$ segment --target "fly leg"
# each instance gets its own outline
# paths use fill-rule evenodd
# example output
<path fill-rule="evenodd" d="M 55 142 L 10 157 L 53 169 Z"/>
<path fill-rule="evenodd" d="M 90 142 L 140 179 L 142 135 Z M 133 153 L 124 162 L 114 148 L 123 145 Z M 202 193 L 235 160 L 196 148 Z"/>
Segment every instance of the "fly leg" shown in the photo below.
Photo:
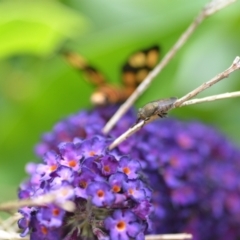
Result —
<path fill-rule="evenodd" d="M 132 128 L 136 125 L 142 120 L 144 121 L 143 127 L 145 124 L 150 118 L 144 118 L 146 119 L 138 118 L 136 122 L 135 121 L 135 125 L 134 123 L 131 127 Z"/>
<path fill-rule="evenodd" d="M 157 115 L 161 118 L 166 118 L 167 116 L 167 112 L 162 112 Z"/>

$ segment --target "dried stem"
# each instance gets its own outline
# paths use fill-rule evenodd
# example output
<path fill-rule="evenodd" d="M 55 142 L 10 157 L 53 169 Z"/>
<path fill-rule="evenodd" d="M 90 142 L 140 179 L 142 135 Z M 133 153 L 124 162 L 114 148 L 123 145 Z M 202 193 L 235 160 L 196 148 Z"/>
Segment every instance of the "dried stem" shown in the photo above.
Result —
<path fill-rule="evenodd" d="M 30 238 L 28 237 L 21 237 L 19 233 L 4 231 L 5 230 L 0 230 L 0 239 L 4 240 L 6 239 L 11 240 L 15 240 L 19 239 L 23 240 L 27 240 Z"/>
<path fill-rule="evenodd" d="M 140 122 L 132 127 L 132 128 L 129 129 L 116 139 L 109 145 L 108 149 L 111 150 L 117 146 L 128 138 L 136 132 L 140 130 L 144 125 L 145 124 L 144 121 L 142 121 Z"/>
<path fill-rule="evenodd" d="M 145 238 L 145 240 L 185 240 L 192 239 L 192 234 L 182 233 L 178 234 L 169 234 L 153 235 L 147 235 Z"/>
<path fill-rule="evenodd" d="M 203 21 L 209 16 L 215 13 L 221 9 L 236 1 L 237 0 L 211 0 L 203 9 L 186 30 L 180 37 L 174 45 L 169 51 L 158 65 L 148 75 L 144 80 L 133 93 L 126 101 L 126 102 L 122 104 L 118 110 L 108 122 L 103 129 L 103 133 L 107 134 L 127 111 L 133 104 L 141 94 L 145 91 L 155 78 L 169 62 L 173 58 L 177 52 L 186 42 L 192 34 Z"/>
<path fill-rule="evenodd" d="M 213 101 L 218 100 L 229 98 L 240 97 L 240 91 L 236 91 L 236 92 L 225 93 L 211 96 L 197 99 L 193 99 L 185 102 L 181 104 L 181 106 L 180 107 L 189 105 L 198 104 L 200 103 Z"/>
<path fill-rule="evenodd" d="M 146 235 L 145 240 L 188 240 L 192 239 L 192 235 L 190 234 L 185 233 L 182 233 L 178 234 L 168 234 L 150 235 Z M 0 239 L 8 239 L 13 240 L 18 239 L 27 240 L 30 238 L 27 236 L 23 238 L 19 236 L 19 233 L 4 231 L 5 230 L 0 230 Z"/>
<path fill-rule="evenodd" d="M 197 88 L 192 91 L 176 101 L 174 105 L 176 107 L 180 107 L 183 103 L 192 98 L 201 92 L 215 84 L 221 80 L 228 77 L 231 73 L 240 68 L 240 57 L 236 57 L 231 66 L 227 69 L 221 73 L 217 75 L 213 78 L 207 82 L 204 83 Z"/>
<path fill-rule="evenodd" d="M 195 104 L 208 101 L 212 101 L 231 97 L 236 97 L 240 96 L 240 92 L 226 93 L 208 97 L 198 99 L 194 99 L 190 101 L 186 101 L 189 99 L 195 96 L 201 92 L 215 84 L 221 80 L 228 77 L 231 73 L 239 69 L 240 69 L 240 57 L 236 57 L 230 67 L 207 82 L 204 83 L 192 91 L 176 101 L 174 104 L 174 108 Z M 146 122 L 142 121 L 135 125 L 120 136 L 112 143 L 110 145 L 108 148 L 111 150 L 117 146 L 122 142 L 139 130 L 146 124 L 156 119 L 157 117 L 158 116 L 153 116 L 150 120 Z"/>
<path fill-rule="evenodd" d="M 62 188 L 60 189 L 55 191 L 38 197 L 31 199 L 24 199 L 16 201 L 9 202 L 1 204 L 0 205 L 0 211 L 4 211 L 9 212 L 21 207 L 28 206 L 28 207 L 33 206 L 42 206 L 48 204 L 53 203 L 65 210 L 71 212 L 75 210 L 75 204 L 71 201 L 65 200 L 64 202 L 60 201 L 59 202 L 59 198 L 60 194 L 64 194 L 63 195 L 67 193 L 66 191 L 69 191 L 69 188 Z"/>

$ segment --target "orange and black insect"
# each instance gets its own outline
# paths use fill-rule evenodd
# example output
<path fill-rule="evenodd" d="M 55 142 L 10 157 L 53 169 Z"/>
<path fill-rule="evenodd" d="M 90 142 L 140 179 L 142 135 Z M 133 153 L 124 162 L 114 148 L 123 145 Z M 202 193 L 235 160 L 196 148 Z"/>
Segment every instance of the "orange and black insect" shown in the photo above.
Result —
<path fill-rule="evenodd" d="M 63 52 L 64 55 L 68 62 L 75 68 L 82 71 L 86 76 L 89 82 L 93 84 L 96 88 L 91 97 L 91 100 L 94 105 L 103 105 L 114 104 L 124 102 L 144 79 L 148 74 L 156 65 L 159 57 L 160 50 L 158 46 L 152 46 L 152 47 L 136 52 L 130 56 L 127 62 L 123 65 L 122 70 L 122 86 L 115 86 L 114 84 L 108 83 L 103 75 L 95 68 L 87 63 L 87 61 L 81 56 L 77 54 L 67 51 Z"/>

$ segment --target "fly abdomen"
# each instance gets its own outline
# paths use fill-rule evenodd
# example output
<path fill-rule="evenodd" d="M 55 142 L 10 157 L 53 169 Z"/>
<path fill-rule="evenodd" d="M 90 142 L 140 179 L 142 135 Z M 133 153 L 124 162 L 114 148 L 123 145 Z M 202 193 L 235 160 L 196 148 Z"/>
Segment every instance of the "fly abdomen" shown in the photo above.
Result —
<path fill-rule="evenodd" d="M 177 100 L 177 98 L 176 97 L 172 97 L 170 98 L 158 100 L 158 107 L 157 112 L 160 113 L 166 113 L 171 109 L 172 109 L 174 104 Z"/>

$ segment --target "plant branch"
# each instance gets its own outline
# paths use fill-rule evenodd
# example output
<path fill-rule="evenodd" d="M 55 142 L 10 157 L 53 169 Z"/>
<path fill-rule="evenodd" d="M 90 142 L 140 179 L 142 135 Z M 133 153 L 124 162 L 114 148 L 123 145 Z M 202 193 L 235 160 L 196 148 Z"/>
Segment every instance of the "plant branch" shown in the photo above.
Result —
<path fill-rule="evenodd" d="M 0 211 L 4 211 L 9 212 L 16 209 L 26 206 L 30 207 L 33 206 L 42 206 L 44 205 L 53 203 L 63 209 L 67 211 L 72 212 L 75 210 L 75 204 L 71 201 L 67 200 L 63 201 L 65 202 L 59 201 L 60 195 L 61 194 L 65 195 L 70 189 L 66 187 L 65 187 L 50 193 L 31 199 L 25 199 L 9 202 L 0 204 Z"/>
<path fill-rule="evenodd" d="M 184 102 L 180 107 L 189 105 L 198 104 L 200 103 L 213 101 L 218 100 L 229 98 L 240 97 L 240 91 L 235 91 L 237 92 L 233 92 L 227 93 L 219 94 L 207 97 L 196 99 L 194 99 Z"/>
<path fill-rule="evenodd" d="M 192 239 L 192 234 L 184 233 L 181 233 L 177 234 L 167 234 L 151 235 L 147 235 L 145 238 L 145 240 L 185 240 Z"/>
<path fill-rule="evenodd" d="M 192 235 L 190 234 L 184 233 L 181 233 L 177 234 L 168 234 L 150 235 L 146 235 L 145 240 L 188 240 L 192 239 Z M 29 236 L 27 236 L 23 238 L 19 236 L 19 233 L 12 232 L 1 230 L 0 231 L 0 239 L 7 239 L 14 240 L 18 239 L 27 240 L 29 239 Z"/>
<path fill-rule="evenodd" d="M 230 67 L 207 82 L 204 83 L 195 89 L 176 101 L 174 104 L 174 108 L 176 108 L 193 104 L 201 103 L 202 102 L 218 100 L 220 99 L 232 97 L 236 97 L 240 96 L 240 92 L 226 93 L 212 96 L 198 99 L 192 99 L 194 100 L 186 101 L 208 88 L 215 84 L 221 80 L 228 77 L 231 73 L 235 71 L 240 69 L 240 57 L 236 57 Z M 147 121 L 142 121 L 135 125 L 120 136 L 111 143 L 108 148 L 111 150 L 117 146 L 122 142 L 139 130 L 146 124 L 158 118 L 158 116 L 153 116 Z"/>
<path fill-rule="evenodd" d="M 29 237 L 28 236 L 24 237 L 21 237 L 19 233 L 15 232 L 11 232 L 2 230 L 0 230 L 0 239 L 3 240 L 7 240 L 5 239 L 12 240 L 18 240 L 16 239 L 20 240 L 18 239 L 25 240 L 29 240 Z"/>
<path fill-rule="evenodd" d="M 215 84 L 221 80 L 228 77 L 231 73 L 240 68 L 240 57 L 236 57 L 233 62 L 231 66 L 227 69 L 221 73 L 217 75 L 213 78 L 207 82 L 204 83 L 197 88 L 187 94 L 181 98 L 177 100 L 174 104 L 175 107 L 180 107 L 183 103 L 192 98 L 201 92 Z"/>
<path fill-rule="evenodd" d="M 168 52 L 159 64 L 151 71 L 140 85 L 136 89 L 128 99 L 122 104 L 118 110 L 107 123 L 103 129 L 103 133 L 106 134 L 108 133 L 133 104 L 141 94 L 145 91 L 155 78 L 169 62 L 173 58 L 177 52 L 186 42 L 192 34 L 203 21 L 204 20 L 211 15 L 212 15 L 221 9 L 227 6 L 236 1 L 237 0 L 212 0 L 206 5 L 200 13 L 194 20 L 173 46 Z"/>

